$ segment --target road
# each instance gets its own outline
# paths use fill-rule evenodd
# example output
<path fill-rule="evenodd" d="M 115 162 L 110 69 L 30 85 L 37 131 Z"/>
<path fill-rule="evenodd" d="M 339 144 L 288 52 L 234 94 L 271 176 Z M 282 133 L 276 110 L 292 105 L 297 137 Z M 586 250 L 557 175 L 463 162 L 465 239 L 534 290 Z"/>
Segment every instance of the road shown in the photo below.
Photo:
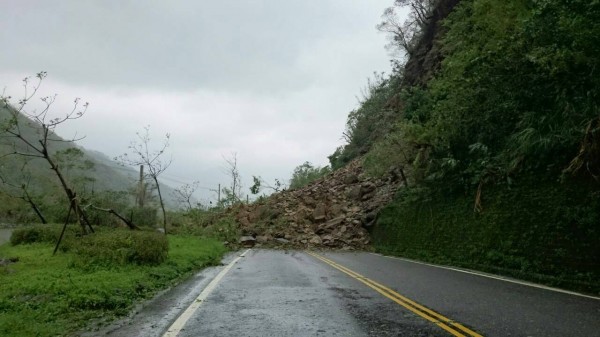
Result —
<path fill-rule="evenodd" d="M 130 319 L 89 335 L 182 337 L 201 336 L 529 336 L 600 336 L 600 299 L 565 293 L 461 271 L 368 253 L 277 251 L 251 249 L 241 256 L 231 255 L 225 262 L 227 266 L 209 269 L 197 275 L 186 283 L 156 298 Z"/>

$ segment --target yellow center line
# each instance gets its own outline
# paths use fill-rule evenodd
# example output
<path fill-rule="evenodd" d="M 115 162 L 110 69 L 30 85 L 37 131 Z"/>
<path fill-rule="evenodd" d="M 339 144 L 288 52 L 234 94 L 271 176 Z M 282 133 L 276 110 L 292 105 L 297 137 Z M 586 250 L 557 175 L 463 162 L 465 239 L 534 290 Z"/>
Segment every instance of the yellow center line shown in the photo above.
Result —
<path fill-rule="evenodd" d="M 392 295 L 375 285 L 373 281 L 338 264 L 319 255 L 308 252 L 311 255 L 320 260 L 345 273 L 363 283 L 393 301 L 425 319 L 432 322 L 453 335 L 459 337 L 466 337 L 465 335 L 456 330 L 449 326 L 445 322 L 441 322 L 435 318 L 430 316 L 423 312 L 418 310 L 410 305 Z"/>
<path fill-rule="evenodd" d="M 441 328 L 447 331 L 453 335 L 459 337 L 459 336 L 466 337 L 463 332 L 472 337 L 484 337 L 461 324 L 450 319 L 403 296 L 391 289 L 347 268 L 333 261 L 315 253 L 306 251 L 306 253 L 341 271 L 373 289 L 379 293 L 421 317 L 437 325 Z"/>

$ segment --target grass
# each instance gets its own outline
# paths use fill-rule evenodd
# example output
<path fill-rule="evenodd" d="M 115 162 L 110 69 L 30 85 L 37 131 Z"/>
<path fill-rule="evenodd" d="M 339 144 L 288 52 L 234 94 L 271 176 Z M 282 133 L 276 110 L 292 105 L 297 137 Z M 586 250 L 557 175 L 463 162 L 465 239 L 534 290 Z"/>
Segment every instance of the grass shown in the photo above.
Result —
<path fill-rule="evenodd" d="M 202 267 L 218 263 L 226 250 L 221 243 L 212 239 L 202 239 L 197 237 L 177 235 L 169 237 L 169 253 L 166 261 L 159 265 L 149 266 L 131 264 L 110 266 L 91 264 L 80 264 L 80 257 L 68 252 L 59 252 L 56 256 L 52 256 L 53 245 L 46 243 L 36 243 L 14 246 L 4 245 L 0 246 L 0 258 L 19 258 L 18 262 L 0 267 L 0 336 L 22 337 L 31 336 L 65 336 L 89 326 L 89 322 L 103 322 L 127 314 L 137 301 L 151 297 L 160 290 L 169 287 Z"/>

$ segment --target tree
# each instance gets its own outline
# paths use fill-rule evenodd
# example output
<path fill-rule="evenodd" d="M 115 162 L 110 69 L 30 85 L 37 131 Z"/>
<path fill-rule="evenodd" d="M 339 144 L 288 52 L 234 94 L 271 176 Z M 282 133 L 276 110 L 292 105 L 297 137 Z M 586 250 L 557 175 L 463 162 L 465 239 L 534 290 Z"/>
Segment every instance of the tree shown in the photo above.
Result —
<path fill-rule="evenodd" d="M 178 204 L 182 205 L 189 212 L 194 208 L 192 204 L 194 192 L 199 188 L 199 181 L 195 181 L 190 184 L 185 184 L 179 187 L 174 189 L 173 195 Z"/>
<path fill-rule="evenodd" d="M 42 212 L 38 204 L 33 198 L 29 190 L 29 185 L 31 180 L 31 176 L 25 172 L 24 165 L 21 169 L 21 173 L 23 174 L 23 180 L 19 183 L 13 183 L 6 179 L 3 174 L 0 173 L 0 181 L 2 184 L 5 193 L 12 198 L 19 199 L 25 201 L 32 209 L 43 224 L 48 223 Z"/>
<path fill-rule="evenodd" d="M 49 112 L 58 95 L 41 97 L 42 106 L 40 110 L 29 110 L 25 108 L 37 94 L 43 80 L 47 76 L 47 72 L 41 72 L 36 75 L 37 82 L 31 84 L 31 77 L 26 77 L 23 81 L 24 92 L 22 97 L 16 104 L 12 104 L 10 96 L 6 96 L 4 92 L 0 97 L 0 103 L 5 110 L 9 112 L 9 117 L 0 124 L 0 132 L 12 142 L 13 151 L 3 156 L 18 156 L 43 159 L 50 167 L 58 179 L 62 188 L 70 203 L 70 207 L 74 212 L 83 234 L 87 234 L 87 228 L 94 232 L 81 205 L 81 200 L 64 175 L 52 152 L 52 144 L 66 141 L 55 135 L 55 128 L 69 121 L 81 118 L 87 110 L 89 103 L 81 104 L 79 97 L 74 100 L 72 109 L 59 117 L 52 119 Z M 34 134 L 25 134 L 27 128 L 36 130 Z M 79 139 L 74 138 L 66 142 L 73 142 Z"/>
<path fill-rule="evenodd" d="M 397 99 L 397 90 L 402 80 L 397 76 L 387 76 L 383 73 L 374 73 L 373 78 L 368 78 L 366 87 L 362 89 L 361 95 L 358 99 L 359 107 L 349 113 L 346 123 L 346 127 L 342 137 L 346 142 L 346 144 L 337 148 L 335 152 L 329 157 L 331 168 L 338 169 L 356 158 L 363 155 L 369 151 L 375 141 L 379 139 L 389 131 L 398 117 L 398 113 L 392 106 L 391 102 Z"/>
<path fill-rule="evenodd" d="M 269 189 L 273 191 L 274 192 L 280 192 L 280 191 L 285 189 L 286 187 L 279 179 L 275 179 L 273 185 L 268 184 L 266 181 L 259 176 L 253 176 L 253 184 L 250 188 L 250 192 L 253 194 L 258 194 L 261 190 L 262 189 Z"/>
<path fill-rule="evenodd" d="M 167 133 L 164 140 L 157 150 L 151 150 L 150 126 L 144 127 L 144 133 L 136 133 L 138 139 L 131 142 L 128 148 L 131 152 L 131 157 L 126 153 L 114 159 L 125 165 L 138 166 L 143 165 L 148 168 L 148 175 L 154 182 L 156 187 L 163 216 L 163 229 L 166 236 L 168 230 L 166 229 L 167 219 L 166 212 L 158 178 L 172 163 L 172 157 L 165 160 L 163 156 L 170 144 L 170 134 Z"/>
<path fill-rule="evenodd" d="M 390 38 L 390 43 L 385 47 L 391 50 L 397 50 L 402 51 L 409 56 L 413 56 L 415 52 L 415 48 L 420 37 L 420 33 L 425 26 L 431 19 L 431 13 L 437 1 L 435 0 L 396 0 L 393 6 L 385 9 L 382 17 L 383 21 L 377 25 L 377 30 L 387 33 Z M 408 17 L 403 21 L 398 15 L 397 10 L 408 6 L 409 10 Z"/>
<path fill-rule="evenodd" d="M 290 189 L 296 189 L 305 186 L 314 181 L 330 173 L 331 169 L 327 166 L 324 167 L 314 166 L 309 162 L 307 161 L 301 165 L 297 166 L 294 171 L 290 180 Z"/>
<path fill-rule="evenodd" d="M 231 178 L 230 187 L 222 187 L 223 196 L 219 202 L 226 206 L 230 206 L 240 202 L 243 196 L 242 193 L 241 175 L 237 166 L 237 153 L 233 152 L 229 158 L 223 157 L 226 163 L 226 167 L 222 170 Z"/>
<path fill-rule="evenodd" d="M 85 159 L 85 153 L 80 149 L 75 147 L 71 147 L 64 150 L 58 151 L 55 154 L 55 158 L 58 165 L 62 168 L 65 175 L 77 189 L 79 192 L 81 200 L 87 199 L 93 192 L 93 185 L 95 182 L 95 178 L 91 177 L 85 174 L 95 170 L 95 166 L 94 162 L 88 159 Z M 92 185 L 91 189 L 89 185 Z"/>

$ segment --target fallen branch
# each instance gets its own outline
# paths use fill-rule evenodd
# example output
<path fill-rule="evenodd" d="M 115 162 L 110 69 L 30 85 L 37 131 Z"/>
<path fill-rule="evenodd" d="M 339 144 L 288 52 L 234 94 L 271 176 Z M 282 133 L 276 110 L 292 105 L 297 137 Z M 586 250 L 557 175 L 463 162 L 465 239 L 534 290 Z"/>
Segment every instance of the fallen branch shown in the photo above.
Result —
<path fill-rule="evenodd" d="M 139 230 L 139 227 L 134 224 L 129 220 L 122 216 L 118 213 L 112 209 L 107 209 L 98 207 L 93 205 L 89 205 L 90 208 L 97 210 L 105 212 L 112 214 L 124 222 L 130 229 L 135 230 Z"/>
<path fill-rule="evenodd" d="M 584 133 L 584 137 L 581 143 L 579 151 L 576 157 L 572 159 L 568 167 L 563 172 L 575 175 L 584 168 L 596 181 L 600 180 L 600 117 L 599 117 L 589 121 L 589 122 Z"/>

